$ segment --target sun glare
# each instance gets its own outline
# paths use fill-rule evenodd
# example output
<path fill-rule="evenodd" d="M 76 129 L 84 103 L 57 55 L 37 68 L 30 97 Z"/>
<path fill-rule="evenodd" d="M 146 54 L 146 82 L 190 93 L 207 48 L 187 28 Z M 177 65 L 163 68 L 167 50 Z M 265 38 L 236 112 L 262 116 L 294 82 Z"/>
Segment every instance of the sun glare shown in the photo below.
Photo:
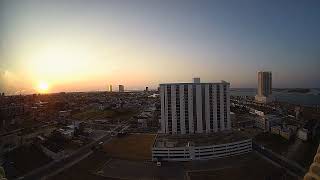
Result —
<path fill-rule="evenodd" d="M 47 93 L 49 89 L 49 86 L 47 82 L 40 82 L 38 85 L 38 89 L 39 93 Z"/>

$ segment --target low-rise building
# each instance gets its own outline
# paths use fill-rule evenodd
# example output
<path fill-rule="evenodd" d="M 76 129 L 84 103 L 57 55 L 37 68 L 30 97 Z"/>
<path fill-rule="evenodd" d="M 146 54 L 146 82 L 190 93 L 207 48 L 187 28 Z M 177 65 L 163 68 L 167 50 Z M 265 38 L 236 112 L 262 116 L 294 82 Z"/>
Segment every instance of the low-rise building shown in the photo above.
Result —
<path fill-rule="evenodd" d="M 138 123 L 141 128 L 147 128 L 147 119 L 138 119 Z"/>
<path fill-rule="evenodd" d="M 265 131 L 267 131 L 267 123 L 265 118 L 261 117 L 257 117 L 255 120 L 255 127 L 261 129 Z"/>
<path fill-rule="evenodd" d="M 55 160 L 63 158 L 65 154 L 65 151 L 63 149 L 59 149 L 62 147 L 57 147 L 53 145 L 48 145 L 47 143 L 45 147 L 45 145 L 40 145 L 40 147 L 43 153 L 44 153 L 49 157 Z"/>
<path fill-rule="evenodd" d="M 280 132 L 280 135 L 284 138 L 288 140 L 290 139 L 293 133 L 292 133 L 291 129 L 287 128 L 282 128 Z"/>
<path fill-rule="evenodd" d="M 277 115 L 267 114 L 269 115 L 265 115 L 261 117 L 257 117 L 255 120 L 255 125 L 256 127 L 261 129 L 265 131 L 265 132 L 269 132 L 271 127 L 272 127 L 279 124 L 281 121 L 281 117 L 280 119 Z"/>
<path fill-rule="evenodd" d="M 63 127 L 58 130 L 65 138 L 70 139 L 74 136 L 75 128 L 77 127 L 74 125 L 71 125 Z"/>
<path fill-rule="evenodd" d="M 272 126 L 271 128 L 271 132 L 272 134 L 276 134 L 279 135 L 281 130 L 281 127 L 277 125 L 278 126 Z"/>
<path fill-rule="evenodd" d="M 239 132 L 220 132 L 222 133 L 206 134 L 190 135 L 188 136 L 158 135 L 156 139 L 152 148 L 152 161 L 182 161 L 199 160 L 212 159 L 231 156 L 247 153 L 252 151 L 252 139 L 244 136 Z"/>
<path fill-rule="evenodd" d="M 262 111 L 256 110 L 257 109 L 250 108 L 249 111 L 249 113 L 254 114 L 259 116 L 263 116 L 262 117 L 266 114 Z"/>
<path fill-rule="evenodd" d="M 297 135 L 298 138 L 304 141 L 307 141 L 308 139 L 308 130 L 304 128 L 302 128 L 298 130 Z"/>
<path fill-rule="evenodd" d="M 291 130 L 294 135 L 297 131 L 298 127 L 294 125 L 287 125 L 286 127 Z"/>

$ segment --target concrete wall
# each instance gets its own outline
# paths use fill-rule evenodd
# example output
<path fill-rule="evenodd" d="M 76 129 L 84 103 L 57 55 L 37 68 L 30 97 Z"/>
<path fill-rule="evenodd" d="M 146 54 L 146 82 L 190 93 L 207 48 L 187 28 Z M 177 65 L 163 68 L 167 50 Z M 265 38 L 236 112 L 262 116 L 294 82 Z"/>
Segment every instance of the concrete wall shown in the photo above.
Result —
<path fill-rule="evenodd" d="M 63 157 L 64 157 L 64 151 L 59 151 L 61 152 L 56 153 L 41 145 L 40 146 L 41 150 L 48 156 L 53 159 L 55 160 L 60 159 Z"/>

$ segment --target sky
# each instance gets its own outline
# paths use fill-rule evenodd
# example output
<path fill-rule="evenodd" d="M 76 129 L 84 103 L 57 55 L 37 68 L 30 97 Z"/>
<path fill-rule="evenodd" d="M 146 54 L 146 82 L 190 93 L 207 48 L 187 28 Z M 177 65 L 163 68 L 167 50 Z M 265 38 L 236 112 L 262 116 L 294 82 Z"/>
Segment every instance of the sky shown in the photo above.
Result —
<path fill-rule="evenodd" d="M 320 1 L 314 0 L 303 1 L 299 0 L 282 1 L 276 0 L 261 1 L 257 0 L 129 0 L 67 0 L 50 1 L 46 0 L 0 0 L 0 92 L 13 93 L 31 93 L 43 90 L 49 92 L 106 90 L 109 83 L 115 87 L 120 84 L 124 84 L 126 89 L 142 89 L 146 86 L 156 88 L 159 83 L 170 82 L 190 82 L 193 77 L 201 77 L 201 82 L 213 82 L 224 80 L 231 83 L 231 87 L 238 88 L 253 88 L 257 86 L 257 71 L 263 70 L 272 71 L 273 75 L 273 86 L 277 88 L 320 88 L 320 82 Z"/>

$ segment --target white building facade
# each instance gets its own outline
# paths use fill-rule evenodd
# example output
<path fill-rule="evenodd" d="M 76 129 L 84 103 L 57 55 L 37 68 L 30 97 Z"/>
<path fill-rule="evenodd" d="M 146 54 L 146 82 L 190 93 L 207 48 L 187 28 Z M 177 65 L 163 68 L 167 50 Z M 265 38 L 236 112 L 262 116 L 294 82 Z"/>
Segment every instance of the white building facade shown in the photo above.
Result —
<path fill-rule="evenodd" d="M 231 130 L 230 109 L 230 92 L 229 94 L 230 84 L 224 81 L 220 83 L 200 83 L 200 79 L 198 79 L 193 83 L 180 83 L 160 84 L 161 110 L 161 133 L 172 134 L 185 134 L 206 133 L 210 133 L 227 130 Z"/>

